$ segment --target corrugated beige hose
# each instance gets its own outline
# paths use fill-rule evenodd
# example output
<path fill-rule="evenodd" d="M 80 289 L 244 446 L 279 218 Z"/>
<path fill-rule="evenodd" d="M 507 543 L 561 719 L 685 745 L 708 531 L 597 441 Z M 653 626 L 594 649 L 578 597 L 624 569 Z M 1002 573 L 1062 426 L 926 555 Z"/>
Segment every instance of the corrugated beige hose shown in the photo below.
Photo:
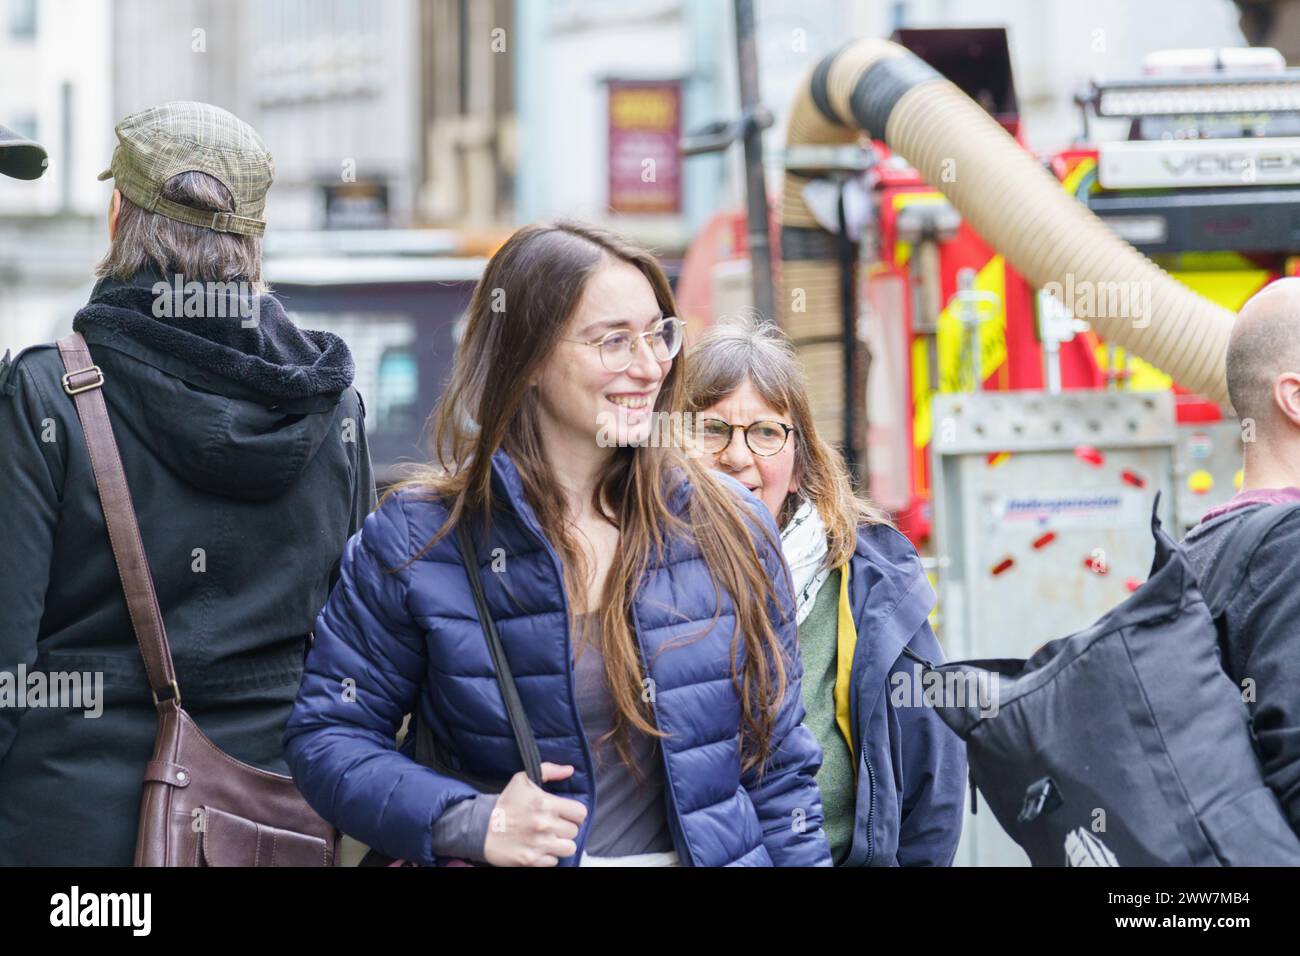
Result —
<path fill-rule="evenodd" d="M 884 40 L 863 40 L 823 59 L 800 87 L 792 108 L 787 141 L 791 146 L 851 142 L 863 129 L 910 162 L 1033 287 L 1075 292 L 1075 310 L 1105 341 L 1121 346 L 1170 374 L 1176 382 L 1229 408 L 1223 361 L 1234 317 L 1232 313 L 1183 286 L 1110 230 L 1096 215 L 1061 189 L 1060 183 L 971 99 L 905 48 Z M 808 179 L 786 173 L 782 229 L 784 326 L 804 351 L 824 341 L 830 316 L 839 316 L 834 244 L 813 218 L 801 193 Z M 819 408 L 829 424 L 842 406 L 842 375 L 833 382 L 818 381 L 818 391 L 829 400 L 839 388 L 834 408 Z M 801 299 L 806 308 L 796 312 L 790 304 Z"/>

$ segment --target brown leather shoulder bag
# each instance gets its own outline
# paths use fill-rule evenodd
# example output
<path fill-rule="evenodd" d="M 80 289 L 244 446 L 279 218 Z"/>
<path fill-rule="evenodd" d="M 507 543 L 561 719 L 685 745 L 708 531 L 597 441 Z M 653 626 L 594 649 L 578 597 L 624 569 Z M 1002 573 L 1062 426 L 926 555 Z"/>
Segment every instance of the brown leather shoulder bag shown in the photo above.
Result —
<path fill-rule="evenodd" d="M 333 866 L 337 856 L 339 834 L 308 805 L 289 776 L 264 771 L 229 756 L 208 739 L 184 709 L 162 617 L 139 532 L 136 516 L 102 392 L 104 377 L 81 334 L 75 332 L 57 342 L 66 372 L 62 379 L 64 390 L 73 398 L 82 425 L 109 536 L 136 638 L 143 658 L 158 715 L 158 727 L 152 760 L 146 765 L 134 863 L 139 866 Z"/>

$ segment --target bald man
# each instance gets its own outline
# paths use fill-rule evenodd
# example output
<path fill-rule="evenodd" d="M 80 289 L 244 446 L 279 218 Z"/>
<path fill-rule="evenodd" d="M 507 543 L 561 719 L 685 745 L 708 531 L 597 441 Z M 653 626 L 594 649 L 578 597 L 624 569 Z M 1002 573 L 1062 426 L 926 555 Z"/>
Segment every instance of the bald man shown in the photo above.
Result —
<path fill-rule="evenodd" d="M 1220 637 L 1224 668 L 1243 691 L 1252 719 L 1265 779 L 1279 799 L 1293 829 L 1300 835 L 1300 278 L 1285 278 L 1270 284 L 1249 300 L 1239 313 L 1225 358 L 1229 396 L 1243 425 L 1244 475 L 1242 489 L 1229 502 L 1208 512 L 1185 539 L 1182 546 L 1199 578 L 1204 582 L 1233 531 L 1245 516 L 1276 504 L 1278 520 L 1247 559 L 1240 586 L 1224 609 Z"/>

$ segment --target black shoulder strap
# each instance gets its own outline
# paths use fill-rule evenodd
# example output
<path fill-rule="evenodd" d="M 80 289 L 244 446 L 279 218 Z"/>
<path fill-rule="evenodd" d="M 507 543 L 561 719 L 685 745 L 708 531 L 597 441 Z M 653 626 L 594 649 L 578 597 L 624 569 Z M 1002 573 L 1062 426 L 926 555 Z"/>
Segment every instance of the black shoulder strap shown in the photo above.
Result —
<path fill-rule="evenodd" d="M 503 648 L 495 623 L 487 606 L 481 578 L 477 552 L 469 527 L 469 520 L 461 519 L 456 530 L 457 545 L 464 564 L 480 622 L 490 653 L 502 696 L 521 757 L 529 779 L 538 786 L 543 786 L 539 751 Z"/>
<path fill-rule="evenodd" d="M 1217 618 L 1223 611 L 1242 585 L 1251 560 L 1256 550 L 1276 525 L 1300 508 L 1300 502 L 1291 502 L 1253 508 L 1249 513 L 1237 519 L 1201 586 L 1202 593 L 1212 615 Z"/>

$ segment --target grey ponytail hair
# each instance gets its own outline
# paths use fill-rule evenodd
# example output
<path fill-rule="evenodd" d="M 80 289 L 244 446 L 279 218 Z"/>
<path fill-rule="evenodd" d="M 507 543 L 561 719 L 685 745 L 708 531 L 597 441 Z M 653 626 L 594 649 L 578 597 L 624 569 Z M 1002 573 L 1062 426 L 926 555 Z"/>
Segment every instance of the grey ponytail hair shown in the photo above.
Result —
<path fill-rule="evenodd" d="M 122 195 L 115 235 L 106 254 L 96 266 L 95 275 L 126 280 L 140 271 L 151 269 L 169 277 L 178 273 L 187 281 L 231 282 L 241 280 L 249 282 L 257 293 L 269 291 L 261 276 L 262 252 L 261 238 L 217 231 L 177 221 L 141 208 Z M 202 172 L 189 171 L 175 175 L 164 184 L 163 197 L 191 207 L 230 212 L 234 211 L 233 197 L 218 180 Z"/>

